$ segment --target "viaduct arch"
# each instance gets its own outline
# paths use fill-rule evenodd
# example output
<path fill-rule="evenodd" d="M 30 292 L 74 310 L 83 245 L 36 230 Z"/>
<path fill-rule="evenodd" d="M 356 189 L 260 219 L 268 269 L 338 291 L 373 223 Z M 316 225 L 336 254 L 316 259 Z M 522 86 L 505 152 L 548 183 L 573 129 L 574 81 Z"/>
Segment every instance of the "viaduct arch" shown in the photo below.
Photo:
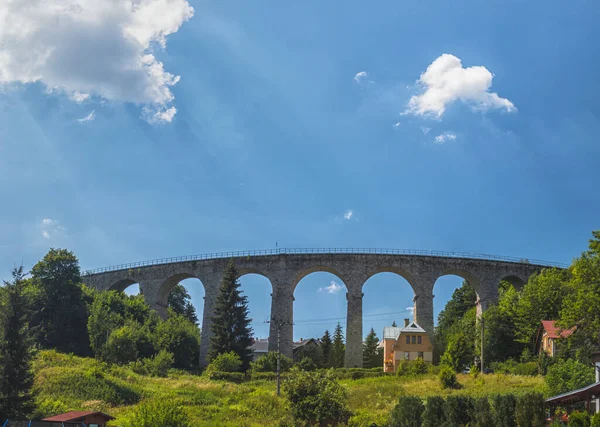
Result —
<path fill-rule="evenodd" d="M 211 326 L 215 300 L 222 275 L 229 260 L 233 260 L 241 276 L 251 273 L 259 274 L 268 278 L 272 285 L 269 345 L 270 352 L 277 349 L 277 323 L 281 324 L 280 343 L 282 353 L 291 358 L 293 347 L 293 312 L 294 290 L 301 279 L 310 273 L 323 271 L 335 274 L 344 282 L 347 291 L 346 354 L 346 367 L 362 367 L 362 313 L 363 285 L 371 276 L 383 272 L 394 272 L 405 278 L 414 291 L 414 320 L 428 332 L 432 334 L 434 325 L 433 288 L 438 277 L 451 274 L 465 278 L 475 289 L 478 296 L 477 304 L 479 314 L 497 300 L 499 282 L 506 279 L 518 288 L 528 281 L 529 276 L 547 267 L 564 267 L 560 265 L 540 261 L 485 255 L 428 251 L 357 249 L 278 249 L 262 251 L 233 252 L 161 259 L 90 270 L 84 273 L 84 283 L 98 290 L 121 290 L 133 283 L 138 283 L 147 303 L 161 315 L 165 317 L 169 293 L 178 282 L 187 278 L 199 278 L 205 289 L 200 354 L 200 365 L 205 365 L 211 333 Z"/>

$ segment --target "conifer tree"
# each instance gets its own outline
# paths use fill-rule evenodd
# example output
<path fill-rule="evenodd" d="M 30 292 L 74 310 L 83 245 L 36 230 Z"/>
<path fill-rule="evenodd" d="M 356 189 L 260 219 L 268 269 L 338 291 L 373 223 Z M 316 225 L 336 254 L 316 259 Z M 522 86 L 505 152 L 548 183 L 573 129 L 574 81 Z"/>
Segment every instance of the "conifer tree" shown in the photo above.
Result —
<path fill-rule="evenodd" d="M 32 395 L 30 390 L 33 384 L 33 376 L 31 370 L 31 341 L 28 330 L 25 316 L 26 302 L 22 293 L 23 275 L 23 266 L 13 268 L 13 282 L 5 282 L 0 303 L 0 419 L 22 419 L 31 413 L 34 408 Z"/>
<path fill-rule="evenodd" d="M 247 297 L 242 295 L 238 279 L 238 273 L 233 261 L 230 261 L 225 271 L 217 294 L 212 322 L 212 334 L 208 358 L 212 361 L 217 355 L 234 351 L 240 357 L 244 371 L 248 369 L 252 358 L 252 330 L 248 316 Z"/>
<path fill-rule="evenodd" d="M 343 333 L 342 328 L 339 321 L 334 332 L 333 339 L 331 354 L 332 366 L 335 368 L 339 368 L 344 367 L 345 357 L 345 346 Z"/>
<path fill-rule="evenodd" d="M 377 367 L 378 351 L 379 340 L 373 328 L 372 328 L 367 336 L 363 345 L 363 366 L 366 368 L 370 368 Z"/>
<path fill-rule="evenodd" d="M 321 347 L 323 354 L 323 363 L 325 367 L 331 367 L 331 359 L 332 341 L 330 333 L 327 329 L 321 339 Z"/>
<path fill-rule="evenodd" d="M 393 327 L 397 327 L 397 325 L 395 321 L 396 320 L 394 320 L 391 326 Z"/>

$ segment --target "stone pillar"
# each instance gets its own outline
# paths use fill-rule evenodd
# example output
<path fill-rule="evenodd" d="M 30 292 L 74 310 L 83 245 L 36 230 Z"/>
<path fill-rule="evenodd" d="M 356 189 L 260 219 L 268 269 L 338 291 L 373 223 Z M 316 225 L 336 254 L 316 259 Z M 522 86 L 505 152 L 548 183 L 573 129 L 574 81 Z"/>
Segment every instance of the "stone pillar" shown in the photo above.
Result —
<path fill-rule="evenodd" d="M 434 330 L 434 320 L 433 299 L 434 295 L 430 292 L 422 290 L 413 297 L 414 307 L 414 321 L 426 331 L 432 337 Z"/>
<path fill-rule="evenodd" d="M 278 330 L 279 328 L 279 346 L 281 354 L 291 358 L 293 357 L 293 305 L 294 299 L 292 290 L 274 287 L 274 291 L 271 295 L 272 299 L 271 308 L 270 324 L 269 343 L 269 351 L 277 351 Z"/>
<path fill-rule="evenodd" d="M 212 333 L 211 328 L 215 302 L 218 290 L 219 281 L 215 281 L 210 284 L 203 282 L 205 289 L 203 315 L 201 327 L 201 337 L 199 353 L 199 365 L 202 369 L 207 366 L 209 362 L 207 357 L 209 352 Z"/>
<path fill-rule="evenodd" d="M 477 296 L 476 305 L 477 318 L 481 318 L 482 314 L 492 305 L 497 303 L 499 298 L 498 291 L 499 281 L 482 281 L 479 287 Z"/>
<path fill-rule="evenodd" d="M 148 280 L 139 281 L 140 294 L 142 294 L 146 303 L 149 307 L 157 312 L 161 317 L 161 318 L 166 319 L 167 313 L 167 301 L 162 301 L 160 297 L 160 292 L 162 284 L 164 283 L 164 279 L 152 279 Z"/>
<path fill-rule="evenodd" d="M 363 367 L 362 347 L 363 327 L 363 308 L 362 304 L 364 293 L 355 291 L 353 292 L 347 292 L 347 314 L 346 337 L 346 341 L 345 364 L 346 368 Z"/>

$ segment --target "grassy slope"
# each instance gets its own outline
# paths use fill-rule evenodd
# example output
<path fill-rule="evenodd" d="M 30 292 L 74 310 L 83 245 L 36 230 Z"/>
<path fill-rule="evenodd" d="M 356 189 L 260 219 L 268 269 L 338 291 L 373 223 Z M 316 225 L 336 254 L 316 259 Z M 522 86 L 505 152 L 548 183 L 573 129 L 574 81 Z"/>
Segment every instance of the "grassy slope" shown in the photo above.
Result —
<path fill-rule="evenodd" d="M 116 425 L 130 413 L 136 402 L 146 398 L 174 399 L 187 409 L 196 426 L 275 426 L 286 412 L 284 400 L 275 397 L 275 384 L 271 381 L 254 381 L 240 385 L 223 382 L 210 381 L 202 377 L 180 372 L 172 371 L 168 378 L 154 378 L 138 375 L 128 368 L 103 366 L 92 359 L 84 359 L 48 351 L 39 353 L 35 363 L 36 383 L 40 415 L 46 416 L 71 409 L 94 410 L 103 410 L 117 417 Z M 483 378 L 474 379 L 467 375 L 459 375 L 459 381 L 466 387 L 454 391 L 442 390 L 436 376 L 413 378 L 383 377 L 341 381 L 349 390 L 350 408 L 355 414 L 355 421 L 380 423 L 386 419 L 398 396 L 402 394 L 415 394 L 423 397 L 456 393 L 478 396 L 496 393 L 514 392 L 518 393 L 533 390 L 543 391 L 543 380 L 539 377 L 525 377 L 498 375 L 487 375 Z"/>

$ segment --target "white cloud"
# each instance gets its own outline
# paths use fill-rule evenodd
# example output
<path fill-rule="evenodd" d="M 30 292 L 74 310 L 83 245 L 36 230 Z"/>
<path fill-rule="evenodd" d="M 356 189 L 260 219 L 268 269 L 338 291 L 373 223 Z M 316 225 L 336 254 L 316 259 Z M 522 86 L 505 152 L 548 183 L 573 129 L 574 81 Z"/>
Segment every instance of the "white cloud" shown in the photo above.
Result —
<path fill-rule="evenodd" d="M 91 121 L 95 119 L 95 110 L 92 110 L 87 116 L 79 119 L 76 120 L 81 123 Z"/>
<path fill-rule="evenodd" d="M 455 140 L 456 140 L 457 136 L 454 132 L 447 131 L 439 135 L 434 138 L 435 143 L 440 144 L 442 144 L 448 141 Z"/>
<path fill-rule="evenodd" d="M 193 16 L 194 10 L 186 0 L 19 0 L 15 1 L 0 1 L 0 44 L 3 48 L 0 54 L 0 85 L 21 84 L 39 82 L 45 85 L 50 93 L 64 93 L 77 103 L 87 101 L 90 96 L 117 102 L 130 102 L 141 105 L 154 112 L 150 117 L 156 118 L 155 123 L 171 121 L 176 111 L 171 105 L 174 99 L 171 88 L 180 78 L 164 70 L 163 65 L 154 55 L 154 48 L 166 48 L 166 36 L 178 31 L 182 24 Z"/>
<path fill-rule="evenodd" d="M 60 224 L 58 220 L 48 218 L 44 218 L 41 223 L 41 231 L 42 236 L 46 239 L 51 239 L 54 237 L 58 237 L 66 235 L 66 228 Z"/>
<path fill-rule="evenodd" d="M 503 109 L 509 112 L 517 110 L 513 103 L 507 99 L 499 97 L 497 93 L 489 92 L 494 75 L 483 66 L 475 66 L 463 68 L 461 60 L 452 54 L 443 54 L 432 62 L 421 76 L 417 82 L 424 89 L 423 93 L 411 97 L 405 112 L 421 116 L 433 116 L 438 118 L 443 115 L 447 106 L 455 101 L 460 100 L 471 105 L 476 109 L 485 110 L 494 108 Z"/>
<path fill-rule="evenodd" d="M 334 294 L 340 292 L 343 288 L 343 286 L 334 281 L 331 281 L 330 285 L 323 288 L 319 288 L 318 292 L 326 292 L 330 294 Z"/>
<path fill-rule="evenodd" d="M 347 210 L 344 214 L 344 219 L 346 220 L 350 220 L 352 217 L 354 213 L 353 214 L 353 210 Z"/>
<path fill-rule="evenodd" d="M 366 71 L 363 71 L 359 72 L 354 76 L 354 80 L 358 83 L 360 83 L 366 80 L 368 76 L 368 74 Z"/>
<path fill-rule="evenodd" d="M 431 128 L 423 126 L 421 126 L 421 129 L 424 135 L 426 135 L 430 132 Z"/>
<path fill-rule="evenodd" d="M 410 312 L 414 312 L 414 306 L 409 306 L 411 307 L 406 307 L 406 311 Z"/>
<path fill-rule="evenodd" d="M 398 122 L 394 124 L 394 127 L 397 128 L 401 126 L 401 124 L 402 123 Z"/>

